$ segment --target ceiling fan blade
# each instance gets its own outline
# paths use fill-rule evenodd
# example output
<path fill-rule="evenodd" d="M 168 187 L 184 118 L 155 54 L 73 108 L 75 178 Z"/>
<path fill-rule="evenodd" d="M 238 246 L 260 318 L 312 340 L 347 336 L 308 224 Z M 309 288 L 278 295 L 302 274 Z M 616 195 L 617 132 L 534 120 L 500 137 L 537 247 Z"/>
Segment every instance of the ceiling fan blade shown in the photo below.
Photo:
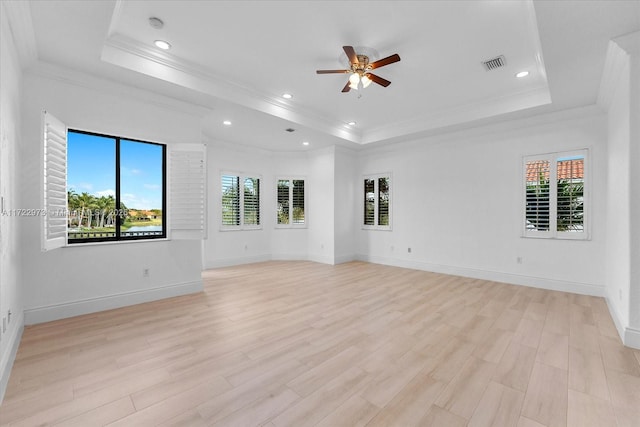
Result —
<path fill-rule="evenodd" d="M 342 90 L 343 93 L 349 92 L 351 88 L 350 86 L 350 82 L 348 80 L 345 86 Z"/>
<path fill-rule="evenodd" d="M 350 70 L 317 70 L 316 73 L 319 74 L 324 74 L 341 73 L 349 73 L 352 71 Z"/>
<path fill-rule="evenodd" d="M 347 56 L 351 64 L 357 64 L 359 63 L 356 52 L 352 46 L 343 46 L 343 49 Z"/>
<path fill-rule="evenodd" d="M 400 57 L 397 53 L 388 57 L 381 59 L 370 64 L 369 65 L 369 69 L 375 69 L 392 63 L 400 61 Z"/>
<path fill-rule="evenodd" d="M 374 74 L 368 73 L 364 74 L 371 80 L 376 83 L 384 87 L 390 86 L 391 82 Z"/>

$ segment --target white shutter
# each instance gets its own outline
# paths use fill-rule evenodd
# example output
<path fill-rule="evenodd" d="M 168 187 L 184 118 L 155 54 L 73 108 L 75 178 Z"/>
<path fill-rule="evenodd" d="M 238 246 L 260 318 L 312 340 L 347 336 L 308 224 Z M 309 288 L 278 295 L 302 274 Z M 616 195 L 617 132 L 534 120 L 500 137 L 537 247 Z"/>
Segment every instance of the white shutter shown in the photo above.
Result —
<path fill-rule="evenodd" d="M 300 179 L 296 179 L 292 180 L 292 184 L 293 182 L 291 189 L 292 223 L 295 224 L 301 225 L 305 224 L 305 184 L 304 180 Z"/>
<path fill-rule="evenodd" d="M 67 239 L 67 131 L 66 125 L 45 111 L 43 112 L 42 129 L 43 146 L 42 151 L 42 174 L 41 178 L 42 190 L 41 194 L 43 203 L 41 214 L 42 222 L 42 250 L 45 251 L 58 248 L 66 245 Z"/>
<path fill-rule="evenodd" d="M 170 238 L 175 239 L 206 239 L 206 147 L 202 144 L 180 144 L 169 146 L 169 196 L 170 203 L 169 216 Z"/>

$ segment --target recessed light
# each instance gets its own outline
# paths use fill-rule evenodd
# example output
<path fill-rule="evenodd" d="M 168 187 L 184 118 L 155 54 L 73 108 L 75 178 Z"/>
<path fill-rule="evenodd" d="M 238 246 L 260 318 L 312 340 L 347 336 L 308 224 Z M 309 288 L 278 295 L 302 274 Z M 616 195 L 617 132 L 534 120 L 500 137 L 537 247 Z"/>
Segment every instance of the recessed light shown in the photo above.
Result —
<path fill-rule="evenodd" d="M 349 126 L 355 126 L 356 124 L 356 122 L 355 121 L 351 121 L 347 123 Z"/>
<path fill-rule="evenodd" d="M 520 71 L 522 72 L 518 72 L 515 76 L 518 78 L 522 78 L 525 77 L 529 75 L 529 72 L 527 71 Z"/>
<path fill-rule="evenodd" d="M 167 42 L 163 40 L 158 40 L 154 41 L 155 46 L 161 49 L 165 50 L 169 50 L 171 47 L 171 45 Z"/>
<path fill-rule="evenodd" d="M 307 146 L 310 144 L 308 141 L 304 141 L 303 140 L 302 145 Z"/>
<path fill-rule="evenodd" d="M 288 93 L 284 93 L 283 95 L 282 93 L 282 97 L 286 99 L 292 99 L 293 96 L 292 95 Z"/>
<path fill-rule="evenodd" d="M 228 120 L 224 120 L 223 123 L 225 126 L 229 126 L 233 123 L 232 122 Z"/>

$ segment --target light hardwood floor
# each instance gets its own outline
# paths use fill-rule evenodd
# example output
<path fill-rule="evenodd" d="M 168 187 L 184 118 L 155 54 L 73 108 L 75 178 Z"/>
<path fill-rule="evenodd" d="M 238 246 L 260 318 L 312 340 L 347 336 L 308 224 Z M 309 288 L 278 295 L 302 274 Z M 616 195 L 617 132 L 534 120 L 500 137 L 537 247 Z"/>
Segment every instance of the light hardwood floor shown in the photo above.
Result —
<path fill-rule="evenodd" d="M 640 426 L 640 352 L 621 345 L 604 299 L 358 262 L 332 266 L 303 262 L 270 262 L 205 271 L 203 293 L 26 327 L 0 414 L 0 425 L 129 426 L 409 426 L 479 427 Z"/>

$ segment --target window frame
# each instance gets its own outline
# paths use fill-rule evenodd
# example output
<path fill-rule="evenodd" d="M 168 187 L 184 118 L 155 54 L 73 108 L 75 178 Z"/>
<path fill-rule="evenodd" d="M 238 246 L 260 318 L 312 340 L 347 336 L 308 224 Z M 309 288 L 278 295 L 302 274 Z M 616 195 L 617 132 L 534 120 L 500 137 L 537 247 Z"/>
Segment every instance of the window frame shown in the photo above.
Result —
<path fill-rule="evenodd" d="M 167 201 L 168 193 L 167 188 L 168 182 L 167 178 L 168 170 L 168 149 L 167 144 L 114 135 L 105 134 L 97 132 L 83 130 L 75 128 L 67 128 L 67 140 L 69 133 L 74 133 L 112 139 L 114 140 L 115 148 L 115 200 L 116 212 L 120 211 L 121 195 L 121 178 L 120 174 L 121 170 L 120 144 L 122 140 L 133 142 L 153 145 L 162 147 L 162 230 L 161 234 L 149 236 L 121 236 L 121 221 L 116 219 L 115 236 L 111 237 L 87 238 L 69 239 L 69 231 L 67 228 L 67 245 L 72 246 L 96 243 L 112 243 L 136 241 L 149 241 L 161 239 L 167 239 L 168 235 L 167 206 Z M 68 141 L 67 143 L 67 157 L 68 155 Z M 67 176 L 68 174 L 68 161 L 67 163 Z M 69 190 L 67 181 L 67 192 Z"/>
<path fill-rule="evenodd" d="M 393 217 L 392 209 L 393 203 L 393 177 L 391 172 L 386 173 L 366 174 L 362 176 L 360 182 L 362 186 L 360 190 L 364 192 L 361 193 L 360 206 L 362 216 L 361 219 L 361 229 L 366 230 L 392 231 Z M 388 183 L 388 225 L 379 225 L 379 180 L 382 178 L 386 178 Z M 366 199 L 365 189 L 364 187 L 366 180 L 374 180 L 374 224 L 365 224 L 365 215 L 364 202 Z"/>
<path fill-rule="evenodd" d="M 275 181 L 275 208 L 276 214 L 275 223 L 275 227 L 279 229 L 303 229 L 308 227 L 308 189 L 306 176 L 278 176 Z M 303 199 L 304 207 L 304 223 L 293 223 L 293 187 L 289 185 L 289 193 L 288 197 L 289 207 L 289 224 L 282 224 L 278 223 L 278 186 L 280 181 L 304 181 L 304 195 Z"/>
<path fill-rule="evenodd" d="M 262 206 L 263 202 L 262 191 L 262 175 L 249 173 L 237 172 L 226 170 L 220 170 L 219 179 L 220 179 L 218 188 L 220 193 L 218 199 L 220 203 L 220 220 L 219 225 L 220 231 L 232 231 L 255 230 L 259 230 L 263 229 L 263 210 Z M 223 176 L 230 176 L 238 178 L 238 188 L 239 224 L 223 224 L 222 206 L 223 188 Z M 244 187 L 246 179 L 258 179 L 258 212 L 259 224 L 245 224 L 245 202 Z"/>
<path fill-rule="evenodd" d="M 522 197 L 521 208 L 521 237 L 528 238 L 566 240 L 591 240 L 590 225 L 591 221 L 590 172 L 590 148 L 523 156 L 521 176 L 522 182 L 521 193 Z M 557 192 L 558 184 L 557 162 L 566 159 L 570 159 L 574 157 L 583 157 L 583 194 L 582 198 L 583 208 L 583 218 L 582 231 L 561 231 L 557 230 L 558 216 L 558 196 Z M 527 223 L 527 164 L 536 161 L 549 161 L 549 229 L 542 231 L 528 228 Z"/>

